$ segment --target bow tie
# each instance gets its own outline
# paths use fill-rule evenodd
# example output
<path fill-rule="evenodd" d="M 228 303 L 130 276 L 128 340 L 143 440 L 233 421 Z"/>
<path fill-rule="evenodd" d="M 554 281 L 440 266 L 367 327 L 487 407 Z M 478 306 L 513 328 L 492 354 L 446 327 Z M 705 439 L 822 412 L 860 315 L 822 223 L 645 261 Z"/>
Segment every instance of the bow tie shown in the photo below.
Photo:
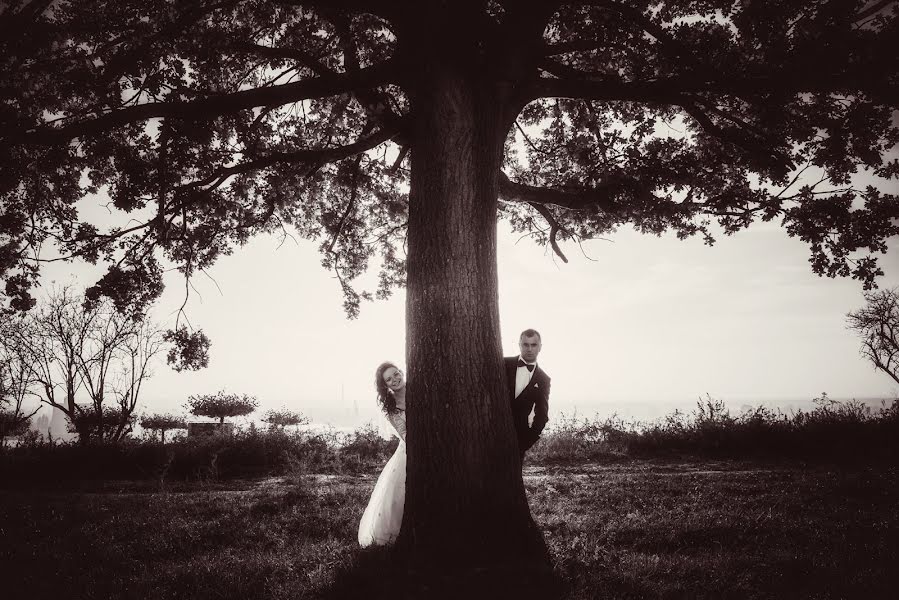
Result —
<path fill-rule="evenodd" d="M 520 358 L 518 362 L 518 368 L 523 367 L 527 368 L 529 372 L 533 371 L 536 365 L 534 364 L 529 364 L 524 361 Z"/>

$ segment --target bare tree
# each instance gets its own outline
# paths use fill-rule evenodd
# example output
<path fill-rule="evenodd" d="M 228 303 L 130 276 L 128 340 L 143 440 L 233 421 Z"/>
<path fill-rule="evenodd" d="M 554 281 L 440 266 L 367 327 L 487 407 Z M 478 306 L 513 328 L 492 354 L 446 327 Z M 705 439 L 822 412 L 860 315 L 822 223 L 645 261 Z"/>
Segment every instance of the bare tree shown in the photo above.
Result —
<path fill-rule="evenodd" d="M 9 340 L 25 358 L 31 369 L 31 379 L 25 388 L 25 393 L 63 412 L 83 444 L 92 439 L 108 441 L 120 440 L 131 431 L 142 382 L 152 374 L 149 368 L 151 360 L 163 350 L 163 333 L 146 319 L 118 312 L 110 301 L 87 303 L 68 286 L 51 292 L 45 301 L 30 314 L 16 318 Z M 87 402 L 76 402 L 81 396 L 86 396 Z"/>
<path fill-rule="evenodd" d="M 153 358 L 162 352 L 164 345 L 164 332 L 150 321 L 144 319 L 133 324 L 133 328 L 130 335 L 125 336 L 120 347 L 120 362 L 122 366 L 117 379 L 112 388 L 113 393 L 121 410 L 129 415 L 134 415 L 143 382 L 153 375 L 150 365 Z M 124 432 L 120 431 L 119 436 Z"/>
<path fill-rule="evenodd" d="M 32 367 L 33 385 L 27 387 L 29 395 L 50 406 L 58 408 L 74 424 L 77 413 L 76 396 L 82 384 L 78 371 L 78 357 L 84 348 L 89 323 L 79 309 L 74 295 L 68 287 L 52 291 L 46 302 L 29 315 L 17 317 L 12 327 L 10 339 L 27 359 Z"/>
<path fill-rule="evenodd" d="M 129 317 L 119 314 L 108 302 L 92 308 L 84 309 L 77 316 L 85 319 L 89 324 L 86 330 L 86 339 L 81 352 L 76 354 L 76 365 L 90 402 L 88 407 L 79 409 L 79 420 L 83 424 L 76 428 L 80 435 L 89 434 L 101 439 L 119 440 L 125 431 L 130 431 L 130 412 L 123 407 L 119 410 L 109 410 L 109 405 L 106 401 L 116 374 L 112 371 L 122 357 L 123 346 L 127 338 L 133 335 L 134 324 Z"/>
<path fill-rule="evenodd" d="M 847 314 L 849 328 L 857 332 L 863 339 L 861 353 L 871 361 L 876 368 L 884 372 L 899 385 L 899 287 L 888 290 L 879 290 L 865 293 L 866 306 Z"/>
<path fill-rule="evenodd" d="M 31 418 L 37 413 L 38 409 L 29 412 L 23 408 L 23 402 L 27 395 L 27 388 L 31 384 L 33 375 L 30 365 L 17 350 L 16 346 L 8 343 L 6 327 L 0 327 L 0 446 L 4 445 L 6 437 L 21 434 L 28 426 Z"/>

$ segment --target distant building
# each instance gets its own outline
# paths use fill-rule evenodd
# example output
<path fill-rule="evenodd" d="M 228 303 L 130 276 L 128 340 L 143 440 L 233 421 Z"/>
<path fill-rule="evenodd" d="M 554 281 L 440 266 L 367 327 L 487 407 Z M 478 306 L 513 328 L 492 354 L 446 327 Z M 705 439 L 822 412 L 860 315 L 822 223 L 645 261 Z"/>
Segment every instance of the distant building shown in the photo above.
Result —
<path fill-rule="evenodd" d="M 49 435 L 56 441 L 68 442 L 77 438 L 77 435 L 68 430 L 68 420 L 65 414 L 56 407 L 52 407 L 52 414 L 49 425 L 48 430 Z"/>

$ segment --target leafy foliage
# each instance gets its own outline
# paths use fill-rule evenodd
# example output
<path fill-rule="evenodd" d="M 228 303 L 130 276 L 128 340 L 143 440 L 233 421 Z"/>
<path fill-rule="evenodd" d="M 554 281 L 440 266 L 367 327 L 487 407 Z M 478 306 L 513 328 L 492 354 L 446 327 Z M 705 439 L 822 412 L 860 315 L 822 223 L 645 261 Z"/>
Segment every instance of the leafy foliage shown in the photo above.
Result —
<path fill-rule="evenodd" d="M 855 277 L 869 289 L 881 271 L 876 260 L 897 230 L 897 199 L 888 184 L 899 175 L 896 124 L 899 20 L 894 2 L 816 0 L 810 3 L 593 1 L 403 4 L 380 0 L 295 3 L 258 0 L 56 3 L 18 1 L 7 3 L 2 16 L 0 106 L 0 268 L 8 307 L 24 311 L 35 304 L 29 290 L 39 276 L 41 246 L 53 245 L 61 255 L 110 264 L 109 271 L 88 293 L 89 300 L 108 295 L 118 307 L 144 305 L 160 294 L 163 263 L 174 263 L 188 278 L 260 232 L 294 232 L 320 243 L 323 264 L 340 278 L 348 315 L 357 315 L 362 299 L 387 296 L 404 281 L 409 168 L 419 157 L 413 125 L 429 107 L 415 104 L 429 73 L 448 65 L 485 88 L 501 90 L 509 125 L 504 170 L 499 174 L 502 217 L 563 255 L 557 241 L 595 237 L 627 223 L 651 234 L 701 235 L 712 244 L 715 224 L 728 235 L 759 221 L 775 221 L 808 245 L 816 274 Z M 121 223 L 107 228 L 80 215 L 79 201 L 97 193 L 108 195 Z M 352 282 L 375 259 L 381 264 L 377 291 L 357 291 Z M 878 176 L 877 184 L 857 185 L 855 173 Z"/>
<path fill-rule="evenodd" d="M 185 326 L 165 332 L 164 340 L 173 344 L 167 355 L 167 362 L 175 370 L 179 372 L 187 370 L 198 370 L 208 366 L 209 356 L 210 340 L 201 329 L 191 332 Z"/>

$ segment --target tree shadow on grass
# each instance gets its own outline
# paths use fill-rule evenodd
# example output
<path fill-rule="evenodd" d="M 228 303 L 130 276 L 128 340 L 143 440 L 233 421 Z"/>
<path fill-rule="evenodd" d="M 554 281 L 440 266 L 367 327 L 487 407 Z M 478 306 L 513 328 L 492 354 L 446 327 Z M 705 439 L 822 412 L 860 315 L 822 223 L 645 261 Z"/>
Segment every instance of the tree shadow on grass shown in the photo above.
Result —
<path fill-rule="evenodd" d="M 417 565 L 413 568 L 408 558 L 394 548 L 357 549 L 349 561 L 335 573 L 333 582 L 319 597 L 325 600 L 400 600 L 404 599 L 453 600 L 464 599 L 469 600 L 513 598 L 517 600 L 553 600 L 567 597 L 568 587 L 557 573 L 547 568 L 536 570 L 519 564 L 499 563 L 484 568 L 437 565 Z"/>

